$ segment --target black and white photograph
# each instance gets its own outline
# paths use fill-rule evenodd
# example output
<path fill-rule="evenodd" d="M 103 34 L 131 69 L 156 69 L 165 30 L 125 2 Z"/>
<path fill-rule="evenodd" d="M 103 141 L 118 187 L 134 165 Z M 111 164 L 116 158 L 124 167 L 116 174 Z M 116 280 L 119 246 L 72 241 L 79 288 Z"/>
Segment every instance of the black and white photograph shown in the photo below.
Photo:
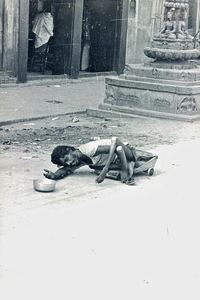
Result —
<path fill-rule="evenodd" d="M 200 0 L 0 0 L 0 296 L 3 300 L 200 300 L 200 199 L 199 195 L 200 151 Z"/>

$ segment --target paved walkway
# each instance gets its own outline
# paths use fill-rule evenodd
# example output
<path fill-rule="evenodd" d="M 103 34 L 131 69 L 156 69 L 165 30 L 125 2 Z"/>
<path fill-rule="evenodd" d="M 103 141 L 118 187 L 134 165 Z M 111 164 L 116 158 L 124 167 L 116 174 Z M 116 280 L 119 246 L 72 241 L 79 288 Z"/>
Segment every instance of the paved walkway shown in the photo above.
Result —
<path fill-rule="evenodd" d="M 200 249 L 198 238 L 200 225 L 199 212 L 199 171 L 197 167 L 200 163 L 199 153 L 200 149 L 200 141 L 196 139 L 170 146 L 163 146 L 153 151 L 159 156 L 154 177 L 136 177 L 137 185 L 133 187 L 122 185 L 117 182 L 105 180 L 100 186 L 94 183 L 94 176 L 84 169 L 70 177 L 58 182 L 55 193 L 48 194 L 33 192 L 32 177 L 37 178 L 44 166 L 49 168 L 51 164 L 46 154 L 41 152 L 40 159 L 29 160 L 26 152 L 22 154 L 13 152 L 4 152 L 0 160 L 1 194 L 3 199 L 1 203 L 0 236 L 0 293 L 3 300 L 18 299 L 22 300 L 65 299 L 75 300 L 112 299 L 140 300 L 149 299 L 159 300 L 199 298 L 200 261 L 199 257 Z M 96 107 L 103 101 L 104 91 L 104 78 L 98 78 L 69 83 L 56 83 L 43 86 L 28 85 L 0 88 L 0 121 L 15 120 L 84 110 L 89 107 Z M 158 123 L 153 121 L 147 134 L 159 134 L 155 130 Z M 191 139 L 199 127 L 197 122 Z M 174 130 L 178 130 L 178 125 L 173 121 Z M 179 123 L 179 129 L 184 128 L 184 124 Z"/>
<path fill-rule="evenodd" d="M 200 246 L 198 238 L 200 234 L 199 203 L 199 168 L 194 169 L 194 165 L 199 165 L 200 141 L 195 140 L 171 146 L 163 146 L 156 150 L 159 156 L 155 176 L 149 178 L 145 177 L 137 177 L 138 185 L 133 187 L 122 185 L 116 182 L 106 180 L 100 185 L 95 184 L 93 176 L 83 171 L 58 183 L 56 192 L 50 195 L 33 192 L 30 171 L 24 178 L 24 190 L 20 192 L 16 183 L 15 192 L 12 196 L 7 180 L 7 189 L 2 193 L 6 194 L 5 205 L 11 198 L 13 214 L 6 214 L 1 223 L 0 272 L 2 276 L 0 289 L 1 299 L 6 300 L 18 299 L 23 300 L 57 300 L 103 299 L 128 300 L 135 299 L 139 300 L 200 299 L 199 283 L 200 279 Z M 21 167 L 13 170 L 17 184 L 22 180 L 22 176 L 17 176 Z M 184 150 L 191 155 L 191 160 L 186 160 Z M 22 163 L 14 157 L 9 162 Z M 77 186 L 73 185 L 76 179 Z M 36 171 L 35 165 L 32 172 Z M 3 177 L 5 173 L 2 168 Z"/>
<path fill-rule="evenodd" d="M 85 111 L 88 108 L 97 108 L 99 104 L 103 102 L 104 94 L 104 76 L 99 76 L 101 77 L 78 79 L 80 80 L 72 80 L 64 79 L 53 81 L 54 80 L 29 82 L 28 84 L 4 86 L 0 86 L 0 103 L 1 107 L 0 114 L 0 125 L 5 125 L 15 121 L 39 118 L 51 115 L 51 116 L 81 111 Z"/>

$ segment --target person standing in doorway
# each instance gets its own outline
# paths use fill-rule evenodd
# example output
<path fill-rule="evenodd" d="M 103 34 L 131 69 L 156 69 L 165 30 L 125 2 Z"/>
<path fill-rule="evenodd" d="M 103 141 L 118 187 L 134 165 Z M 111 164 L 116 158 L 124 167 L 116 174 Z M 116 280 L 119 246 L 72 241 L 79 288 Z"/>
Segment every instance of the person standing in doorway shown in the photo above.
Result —
<path fill-rule="evenodd" d="M 35 35 L 35 41 L 34 45 L 35 49 L 40 50 L 45 47 L 49 40 L 52 35 L 53 37 L 53 27 L 54 29 L 53 21 L 53 17 L 51 13 L 51 6 L 50 4 L 45 2 L 43 8 L 42 12 L 40 12 L 38 13 L 33 21 L 33 28 L 32 30 Z"/>

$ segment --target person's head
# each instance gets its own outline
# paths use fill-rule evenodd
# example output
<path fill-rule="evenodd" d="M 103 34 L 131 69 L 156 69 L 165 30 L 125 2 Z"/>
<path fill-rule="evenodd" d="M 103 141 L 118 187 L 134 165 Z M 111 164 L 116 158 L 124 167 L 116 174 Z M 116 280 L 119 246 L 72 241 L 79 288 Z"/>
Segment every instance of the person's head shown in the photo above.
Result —
<path fill-rule="evenodd" d="M 64 146 L 57 146 L 53 151 L 51 155 L 51 162 L 59 166 L 75 166 L 79 164 L 80 163 L 80 159 L 79 150 L 71 146 L 66 146 L 62 145 Z"/>
<path fill-rule="evenodd" d="M 44 2 L 43 7 L 43 12 L 47 13 L 51 13 L 51 3 L 47 2 Z"/>

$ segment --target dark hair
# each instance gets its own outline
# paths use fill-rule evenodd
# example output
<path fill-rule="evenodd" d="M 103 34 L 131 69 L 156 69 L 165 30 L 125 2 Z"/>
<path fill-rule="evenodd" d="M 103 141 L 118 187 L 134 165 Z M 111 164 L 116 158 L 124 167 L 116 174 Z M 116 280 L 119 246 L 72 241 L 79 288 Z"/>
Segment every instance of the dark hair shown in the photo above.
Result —
<path fill-rule="evenodd" d="M 57 146 L 53 151 L 51 155 L 51 159 L 52 163 L 56 164 L 60 166 L 62 166 L 62 163 L 60 162 L 60 158 L 62 158 L 71 151 L 77 150 L 75 148 L 71 146 L 67 146 L 61 145 L 62 146 Z"/>
<path fill-rule="evenodd" d="M 43 12 L 51 12 L 51 3 L 49 2 L 44 2 L 43 7 Z"/>

